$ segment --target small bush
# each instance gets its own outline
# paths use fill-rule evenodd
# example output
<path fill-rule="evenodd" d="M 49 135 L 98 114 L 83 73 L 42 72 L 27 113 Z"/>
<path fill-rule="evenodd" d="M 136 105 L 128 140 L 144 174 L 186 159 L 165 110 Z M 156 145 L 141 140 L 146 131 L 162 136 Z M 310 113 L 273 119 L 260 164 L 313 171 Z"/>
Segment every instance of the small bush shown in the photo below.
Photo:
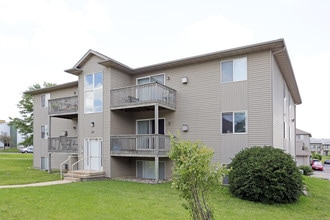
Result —
<path fill-rule="evenodd" d="M 318 159 L 320 162 L 322 159 L 322 155 L 315 153 L 312 154 L 312 159 Z"/>
<path fill-rule="evenodd" d="M 297 201 L 302 192 L 302 176 L 294 161 L 290 155 L 285 153 L 281 149 L 277 149 L 270 146 L 261 147 L 256 146 L 254 147 L 244 149 L 237 154 L 232 160 L 230 166 L 232 170 L 229 174 L 229 191 L 235 196 L 242 199 L 269 204 L 278 203 L 292 203 Z"/>
<path fill-rule="evenodd" d="M 297 168 L 303 171 L 303 175 L 304 175 L 308 176 L 312 174 L 313 172 L 312 168 L 310 166 L 302 165 Z"/>

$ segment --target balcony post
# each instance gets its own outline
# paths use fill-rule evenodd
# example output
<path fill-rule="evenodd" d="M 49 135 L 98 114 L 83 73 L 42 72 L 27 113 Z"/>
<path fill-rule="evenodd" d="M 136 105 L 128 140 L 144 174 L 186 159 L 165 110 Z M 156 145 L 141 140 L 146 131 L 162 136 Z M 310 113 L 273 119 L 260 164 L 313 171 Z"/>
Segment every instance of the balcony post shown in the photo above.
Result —
<path fill-rule="evenodd" d="M 159 108 L 158 104 L 155 104 L 155 112 L 154 110 L 155 118 L 155 180 L 158 184 L 159 178 L 159 158 L 158 154 L 159 148 Z"/>

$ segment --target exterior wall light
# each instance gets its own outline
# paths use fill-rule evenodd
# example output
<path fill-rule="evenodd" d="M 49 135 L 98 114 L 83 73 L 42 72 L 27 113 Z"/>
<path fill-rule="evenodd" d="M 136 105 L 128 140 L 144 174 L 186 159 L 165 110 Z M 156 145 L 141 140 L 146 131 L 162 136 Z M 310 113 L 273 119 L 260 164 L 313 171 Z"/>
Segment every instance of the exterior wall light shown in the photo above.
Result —
<path fill-rule="evenodd" d="M 182 84 L 187 84 L 188 82 L 188 77 L 183 77 L 181 78 Z"/>

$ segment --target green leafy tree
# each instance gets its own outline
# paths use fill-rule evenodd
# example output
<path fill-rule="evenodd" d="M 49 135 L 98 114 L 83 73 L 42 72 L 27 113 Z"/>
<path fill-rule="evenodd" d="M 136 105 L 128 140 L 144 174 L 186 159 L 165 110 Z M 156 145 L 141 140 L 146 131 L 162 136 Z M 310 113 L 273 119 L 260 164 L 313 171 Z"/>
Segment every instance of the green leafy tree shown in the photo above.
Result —
<path fill-rule="evenodd" d="M 180 195 L 187 203 L 183 205 L 190 213 L 191 217 L 194 219 L 202 219 L 204 220 L 213 218 L 212 209 L 209 203 L 209 197 L 211 192 L 215 189 L 221 186 L 223 177 L 226 169 L 219 164 L 213 164 L 211 163 L 214 153 L 211 149 L 208 148 L 200 142 L 180 141 L 176 141 L 174 137 L 171 137 L 171 150 L 169 154 L 170 159 L 174 162 L 172 187 L 180 191 Z"/>
<path fill-rule="evenodd" d="M 0 137 L 0 143 L 1 141 L 4 145 L 4 149 L 7 148 L 5 147 L 10 145 L 10 140 L 11 140 L 10 136 L 7 136 L 9 135 L 5 132 L 1 132 Z"/>
<path fill-rule="evenodd" d="M 16 118 L 9 117 L 10 120 L 9 125 L 11 125 L 15 127 L 25 138 L 23 142 L 19 143 L 20 144 L 24 146 L 28 146 L 33 145 L 33 99 L 32 95 L 24 93 L 23 92 L 22 98 L 17 105 L 21 118 L 16 117 Z M 29 87 L 27 91 L 32 91 L 37 90 L 42 88 L 39 83 Z M 44 82 L 42 87 L 50 87 L 55 85 L 57 84 Z"/>

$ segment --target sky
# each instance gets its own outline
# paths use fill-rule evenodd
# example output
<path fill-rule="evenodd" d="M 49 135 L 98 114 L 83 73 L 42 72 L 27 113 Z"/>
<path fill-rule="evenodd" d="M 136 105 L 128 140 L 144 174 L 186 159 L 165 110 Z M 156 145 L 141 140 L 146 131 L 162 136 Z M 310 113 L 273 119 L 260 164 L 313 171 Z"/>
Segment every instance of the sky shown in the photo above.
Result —
<path fill-rule="evenodd" d="M 95 50 L 124 64 L 134 68 L 217 51 L 283 38 L 288 50 L 303 103 L 297 106 L 296 124 L 298 128 L 311 133 L 314 138 L 330 138 L 330 119 L 327 115 L 330 108 L 327 89 L 330 85 L 330 20 L 330 1 L 326 0 L 185 0 L 158 1 L 154 0 L 47 0 L 0 0 L 0 119 L 9 121 L 8 117 L 20 117 L 17 105 L 23 94 L 30 86 L 46 82 L 59 84 L 77 80 L 76 76 L 63 71 L 72 68 L 89 49 Z"/>

